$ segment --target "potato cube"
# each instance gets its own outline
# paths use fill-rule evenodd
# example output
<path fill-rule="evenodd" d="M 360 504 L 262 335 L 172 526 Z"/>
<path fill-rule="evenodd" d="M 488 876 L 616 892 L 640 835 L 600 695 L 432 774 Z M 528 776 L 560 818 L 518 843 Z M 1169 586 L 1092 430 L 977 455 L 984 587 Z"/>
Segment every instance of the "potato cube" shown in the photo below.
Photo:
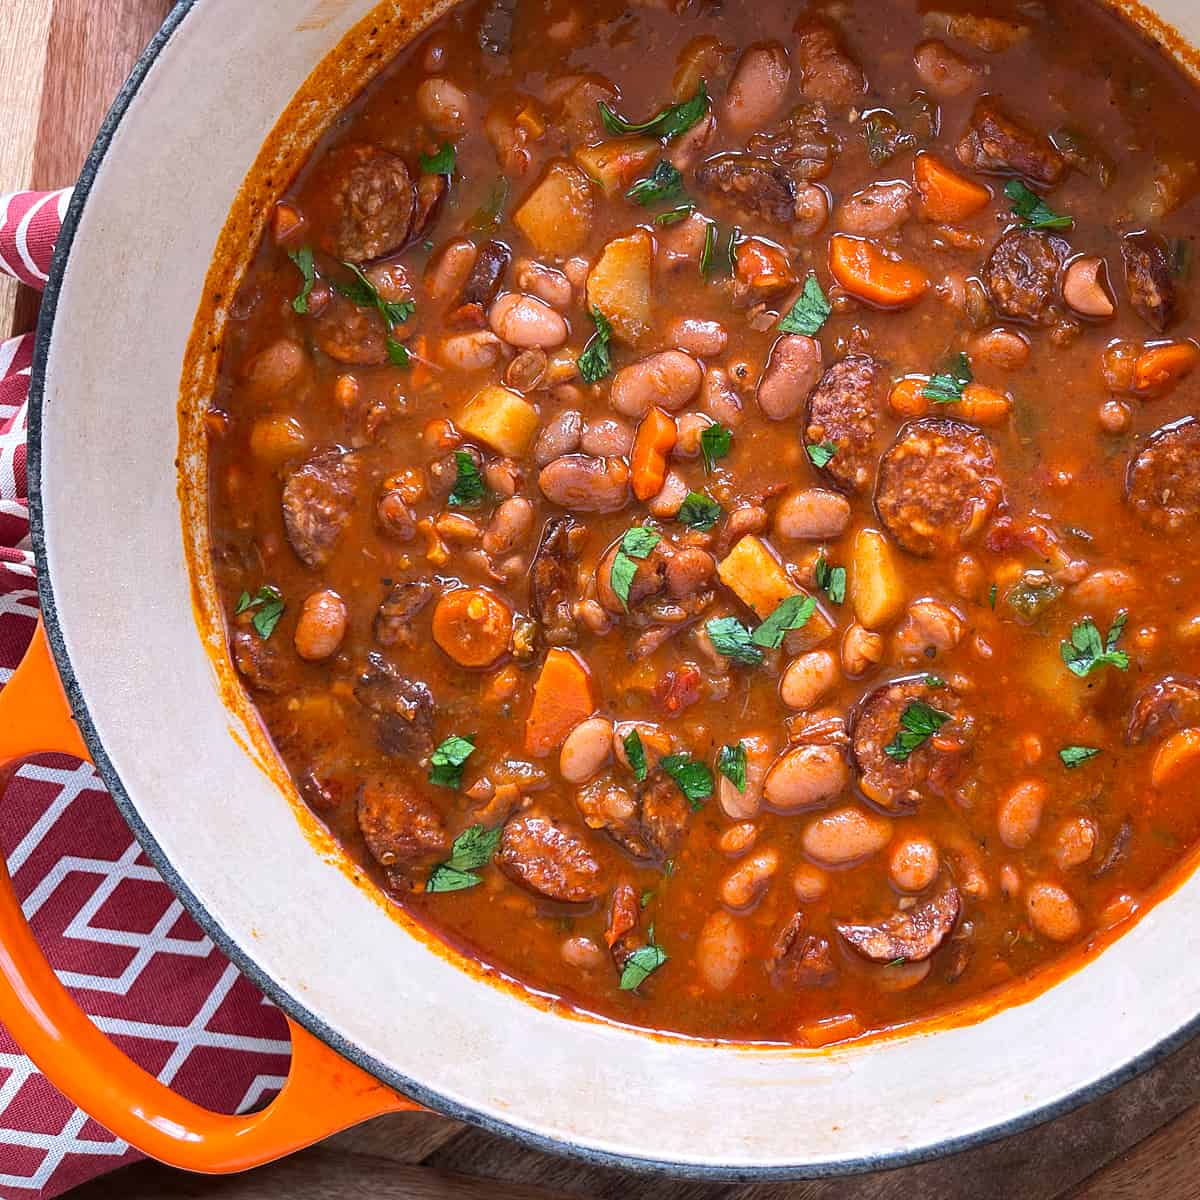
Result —
<path fill-rule="evenodd" d="M 525 198 L 513 215 L 514 222 L 540 253 L 552 256 L 566 257 L 578 251 L 586 241 L 594 221 L 592 186 L 587 176 L 578 166 L 559 160 L 551 163 L 542 178 Z"/>
<path fill-rule="evenodd" d="M 859 623 L 869 630 L 879 630 L 894 621 L 904 605 L 905 597 L 893 551 L 885 535 L 875 529 L 861 529 L 856 536 L 852 551 L 849 575 L 849 594 L 852 608 Z"/>
<path fill-rule="evenodd" d="M 459 429 L 468 436 L 484 443 L 505 456 L 520 457 L 527 451 L 537 431 L 539 419 L 535 408 L 518 394 L 498 385 L 488 385 L 469 401 L 456 422 Z"/>
<path fill-rule="evenodd" d="M 649 332 L 651 309 L 651 271 L 653 248 L 651 236 L 643 229 L 608 242 L 588 277 L 587 294 L 589 307 L 599 308 L 611 323 L 615 334 L 625 342 L 636 343 Z"/>
<path fill-rule="evenodd" d="M 601 142 L 595 145 L 578 147 L 573 154 L 576 162 L 603 190 L 606 196 L 612 197 L 629 186 L 637 175 L 647 168 L 663 149 L 658 139 L 639 137 L 622 137 Z"/>
<path fill-rule="evenodd" d="M 746 535 L 736 543 L 718 566 L 718 576 L 761 620 L 766 619 L 785 599 L 803 593 L 788 576 L 782 564 L 758 536 Z"/>

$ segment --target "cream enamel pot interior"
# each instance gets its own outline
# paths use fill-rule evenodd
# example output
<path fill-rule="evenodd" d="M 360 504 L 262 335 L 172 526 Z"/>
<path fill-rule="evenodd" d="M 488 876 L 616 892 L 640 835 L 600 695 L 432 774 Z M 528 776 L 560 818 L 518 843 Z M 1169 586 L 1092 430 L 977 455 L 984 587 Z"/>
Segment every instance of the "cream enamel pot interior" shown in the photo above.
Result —
<path fill-rule="evenodd" d="M 313 845 L 289 799 L 262 767 L 228 708 L 194 615 L 177 492 L 179 374 L 211 260 L 233 201 L 276 121 L 305 81 L 371 8 L 371 0 L 186 0 L 177 7 L 105 126 L 71 210 L 43 316 L 32 408 L 30 464 L 42 598 L 49 640 L 87 746 L 147 850 L 212 936 L 296 1021 L 372 1075 L 420 1102 L 546 1147 L 620 1165 L 719 1177 L 810 1176 L 894 1166 L 961 1148 L 1055 1115 L 1142 1070 L 1200 1028 L 1200 974 L 1178 968 L 1200 958 L 1200 878 L 1191 878 L 1092 963 L 1036 997 L 978 1022 L 817 1053 L 663 1040 L 596 1021 L 565 1018 L 474 976 L 409 932 Z M 1156 11 L 1193 44 L 1200 44 L 1200 9 L 1190 0 L 1161 0 Z M 397 16 L 398 1 L 375 14 L 381 28 Z M 330 114 L 312 109 L 304 138 Z"/>

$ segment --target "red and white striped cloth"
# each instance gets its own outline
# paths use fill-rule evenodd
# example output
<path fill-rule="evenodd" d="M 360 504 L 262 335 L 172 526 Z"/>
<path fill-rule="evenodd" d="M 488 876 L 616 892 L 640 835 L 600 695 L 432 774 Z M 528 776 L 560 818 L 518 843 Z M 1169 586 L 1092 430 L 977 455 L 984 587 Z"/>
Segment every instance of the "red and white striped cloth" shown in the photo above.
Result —
<path fill-rule="evenodd" d="M 146 859 L 90 765 L 62 756 L 44 756 L 23 766 L 0 798 L 0 845 L 27 917 L 58 975 L 96 1024 L 136 1061 L 189 1099 L 229 1113 L 255 1107 L 282 1085 L 290 1050 L 283 1016 L 215 949 Z M 0 1026 L 0 1200 L 44 1200 L 139 1157 L 80 1111 L 46 1081 Z M 33 634 L 38 613 L 34 562 L 29 540 L 26 471 L 26 405 L 33 351 L 32 335 L 0 342 L 0 688 L 9 680 Z M 43 286 L 71 192 L 0 194 L 0 270 L 39 290 Z"/>

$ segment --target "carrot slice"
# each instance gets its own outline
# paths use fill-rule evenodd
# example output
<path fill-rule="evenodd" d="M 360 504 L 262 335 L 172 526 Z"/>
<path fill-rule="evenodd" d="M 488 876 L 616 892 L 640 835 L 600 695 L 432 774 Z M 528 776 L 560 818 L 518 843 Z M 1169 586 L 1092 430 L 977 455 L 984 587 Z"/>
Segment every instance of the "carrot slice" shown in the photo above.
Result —
<path fill-rule="evenodd" d="M 1200 359 L 1200 350 L 1192 341 L 1179 341 L 1149 347 L 1138 356 L 1134 364 L 1133 387 L 1137 393 L 1158 396 L 1166 393 L 1195 368 Z"/>
<path fill-rule="evenodd" d="M 1157 751 L 1151 767 L 1151 783 L 1156 788 L 1162 788 L 1173 782 L 1185 771 L 1194 771 L 1200 763 L 1200 728 L 1191 727 L 1180 730 L 1164 741 Z"/>
<path fill-rule="evenodd" d="M 461 588 L 443 595 L 435 608 L 432 623 L 433 640 L 453 660 L 463 666 L 479 668 L 493 665 L 508 649 L 513 627 L 513 616 L 509 606 L 491 593 L 479 588 Z"/>
<path fill-rule="evenodd" d="M 977 425 L 990 427 L 1001 425 L 1008 419 L 1012 406 L 1010 398 L 1002 392 L 978 383 L 970 383 L 964 389 L 962 401 L 946 406 L 953 416 Z"/>
<path fill-rule="evenodd" d="M 907 261 L 890 259 L 870 242 L 843 234 L 835 234 L 829 242 L 829 263 L 832 274 L 844 290 L 859 299 L 880 308 L 904 308 L 916 303 L 930 286 L 929 277 L 920 267 Z"/>
<path fill-rule="evenodd" d="M 658 495 L 664 485 L 667 463 L 667 456 L 675 446 L 677 439 L 677 427 L 675 419 L 658 407 L 652 407 L 639 425 L 630 457 L 632 491 L 639 500 L 646 501 Z"/>
<path fill-rule="evenodd" d="M 903 417 L 918 417 L 926 415 L 931 404 L 923 392 L 929 381 L 928 376 L 909 376 L 896 381 L 892 387 L 888 397 L 888 405 L 896 415 Z"/>
<path fill-rule="evenodd" d="M 922 216 L 932 222 L 961 222 L 982 210 L 992 199 L 990 190 L 958 173 L 930 154 L 921 152 L 914 162 L 914 182 L 920 197 L 919 209 Z"/>
<path fill-rule="evenodd" d="M 305 218 L 296 208 L 280 201 L 275 207 L 272 219 L 273 236 L 276 243 L 281 244 L 290 240 L 298 234 L 305 225 Z"/>
<path fill-rule="evenodd" d="M 548 652 L 533 691 L 532 705 L 526 722 L 525 751 L 540 758 L 559 748 L 571 729 L 594 713 L 595 707 L 589 670 L 581 658 L 572 651 L 552 647 Z"/>

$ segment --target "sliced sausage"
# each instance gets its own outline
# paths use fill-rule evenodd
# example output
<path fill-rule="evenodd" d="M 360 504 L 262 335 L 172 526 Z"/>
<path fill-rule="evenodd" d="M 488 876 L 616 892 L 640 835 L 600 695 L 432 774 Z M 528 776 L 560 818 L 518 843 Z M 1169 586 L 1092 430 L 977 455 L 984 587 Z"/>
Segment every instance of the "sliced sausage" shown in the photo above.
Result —
<path fill-rule="evenodd" d="M 810 447 L 831 442 L 837 450 L 821 470 L 839 489 L 850 494 L 862 493 L 873 478 L 880 449 L 880 430 L 884 405 L 884 374 L 880 364 L 869 355 L 852 353 L 830 367 L 808 399 L 805 440 Z"/>
<path fill-rule="evenodd" d="M 252 689 L 269 694 L 279 693 L 285 689 L 288 683 L 285 660 L 275 644 L 267 642 L 248 630 L 237 630 L 232 635 L 230 642 L 231 654 L 238 672 Z"/>
<path fill-rule="evenodd" d="M 384 867 L 409 867 L 444 854 L 449 850 L 450 842 L 442 817 L 432 803 L 409 783 L 391 776 L 367 779 L 359 790 L 356 809 L 357 822 L 370 854 Z"/>
<path fill-rule="evenodd" d="M 396 646 L 411 648 L 417 644 L 417 636 L 412 623 L 434 596 L 434 585 L 429 579 L 418 579 L 393 584 L 377 611 L 373 625 L 374 638 L 379 645 L 387 647 Z"/>
<path fill-rule="evenodd" d="M 574 645 L 578 637 L 573 612 L 573 582 L 576 573 L 574 565 L 587 535 L 587 530 L 569 515 L 548 519 L 530 570 L 530 613 L 539 626 L 548 645 Z"/>
<path fill-rule="evenodd" d="M 925 797 L 943 798 L 962 772 L 969 749 L 963 702 L 949 686 L 931 689 L 922 675 L 881 684 L 865 696 L 853 712 L 851 724 L 851 752 L 860 790 L 870 801 L 891 814 L 913 812 Z M 898 738 L 907 708 L 916 701 L 951 717 L 937 731 L 902 759 L 888 754 L 886 749 Z"/>
<path fill-rule="evenodd" d="M 318 453 L 289 475 L 284 485 L 282 496 L 283 517 L 286 535 L 297 556 L 309 567 L 318 568 L 329 562 L 340 537 L 347 525 L 355 502 L 354 485 L 357 474 L 352 456 L 338 448 Z"/>
<path fill-rule="evenodd" d="M 416 201 L 414 186 L 403 160 L 391 152 L 375 146 L 355 144 L 333 150 L 325 166 L 332 170 L 334 181 L 331 197 L 335 218 L 323 235 L 323 249 L 343 261 L 360 263 L 380 258 L 401 248 L 409 237 Z"/>
<path fill-rule="evenodd" d="M 549 817 L 533 814 L 522 814 L 511 819 L 505 824 L 495 861 L 509 878 L 534 892 L 553 900 L 568 903 L 583 903 L 597 899 L 606 891 L 600 865 L 579 834 L 565 824 Z"/>
<path fill-rule="evenodd" d="M 956 553 L 979 533 L 1003 500 L 1003 490 L 988 438 L 972 426 L 944 418 L 925 418 L 907 423 L 880 461 L 875 494 L 875 506 L 879 517 L 898 544 L 911 553 L 924 557 Z"/>
<path fill-rule="evenodd" d="M 836 923 L 835 928 L 847 944 L 869 960 L 881 964 L 896 962 L 920 962 L 930 957 L 953 931 L 961 911 L 961 900 L 957 888 L 952 885 L 937 895 L 907 910 L 898 912 L 883 921 L 873 924 Z"/>
<path fill-rule="evenodd" d="M 806 921 L 803 912 L 797 912 L 782 929 L 775 940 L 768 963 L 768 970 L 775 985 L 796 988 L 826 985 L 834 980 L 837 974 L 828 939 L 805 931 Z"/>
<path fill-rule="evenodd" d="M 1122 254 L 1125 267 L 1127 286 L 1131 304 L 1140 317 L 1158 333 L 1164 332 L 1176 316 L 1177 296 L 1166 245 L 1161 238 L 1146 231 L 1126 235 L 1122 240 Z"/>
<path fill-rule="evenodd" d="M 487 314 L 499 292 L 512 257 L 509 247 L 502 242 L 490 240 L 481 247 L 455 306 L 446 318 L 450 324 L 483 327 L 487 320 Z"/>
<path fill-rule="evenodd" d="M 1129 503 L 1147 525 L 1160 531 L 1175 532 L 1194 525 L 1200 513 L 1200 420 L 1188 417 L 1160 428 L 1151 435 L 1143 447 L 1130 462 L 1126 476 L 1126 495 Z"/>
<path fill-rule="evenodd" d="M 589 828 L 603 830 L 635 858 L 656 861 L 668 859 L 677 851 L 685 833 L 689 814 L 688 805 L 677 785 L 665 772 L 655 770 L 636 789 L 634 793 L 606 778 L 599 779 L 581 789 L 576 798 L 576 803 Z"/>
<path fill-rule="evenodd" d="M 360 308 L 335 292 L 329 302 L 312 323 L 313 339 L 319 349 L 330 358 L 345 365 L 382 365 L 388 358 L 386 332 L 374 309 Z"/>
<path fill-rule="evenodd" d="M 771 160 L 784 169 L 794 182 L 819 180 L 829 175 L 840 151 L 839 138 L 829 130 L 825 106 L 819 102 L 809 102 L 797 106 L 774 128 L 752 135 L 747 144 L 747 151 L 754 156 Z"/>
<path fill-rule="evenodd" d="M 724 199 L 744 217 L 756 216 L 780 225 L 789 225 L 797 217 L 795 188 L 787 171 L 769 160 L 748 154 L 724 153 L 709 159 L 695 171 L 695 180 L 701 189 Z"/>
<path fill-rule="evenodd" d="M 1062 239 L 1028 229 L 1014 228 L 1003 235 L 993 248 L 981 272 L 981 277 L 997 312 L 1007 317 L 1044 325 L 1055 318 L 1052 309 L 1056 296 L 1059 273 L 1069 248 Z"/>
<path fill-rule="evenodd" d="M 1006 113 L 993 96 L 984 96 L 977 101 L 966 131 L 956 147 L 956 154 L 964 165 L 985 173 L 1020 175 L 1033 182 L 1051 186 L 1059 182 L 1065 173 L 1066 164 L 1060 153 L 1045 137 Z"/>
<path fill-rule="evenodd" d="M 1126 744 L 1134 745 L 1155 737 L 1166 730 L 1200 725 L 1200 679 L 1191 676 L 1170 674 L 1144 687 L 1135 698 L 1128 719 L 1125 737 Z"/>
<path fill-rule="evenodd" d="M 435 705 L 432 693 L 425 683 L 406 677 L 380 654 L 373 652 L 368 655 L 367 664 L 356 680 L 354 694 L 359 703 L 373 715 L 378 744 L 385 753 L 408 759 L 420 759 L 430 754 L 434 748 L 433 732 Z"/>
<path fill-rule="evenodd" d="M 804 17 L 797 23 L 795 57 L 801 73 L 800 90 L 806 97 L 836 105 L 850 105 L 859 99 L 866 89 L 866 81 L 862 71 L 843 49 L 837 31 L 825 21 Z"/>
<path fill-rule="evenodd" d="M 815 339 L 806 335 L 786 334 L 777 339 L 772 349 L 765 369 L 758 385 L 756 396 L 759 408 L 768 419 L 778 421 L 788 419 L 797 413 L 818 381 L 822 363 L 821 344 Z"/>

